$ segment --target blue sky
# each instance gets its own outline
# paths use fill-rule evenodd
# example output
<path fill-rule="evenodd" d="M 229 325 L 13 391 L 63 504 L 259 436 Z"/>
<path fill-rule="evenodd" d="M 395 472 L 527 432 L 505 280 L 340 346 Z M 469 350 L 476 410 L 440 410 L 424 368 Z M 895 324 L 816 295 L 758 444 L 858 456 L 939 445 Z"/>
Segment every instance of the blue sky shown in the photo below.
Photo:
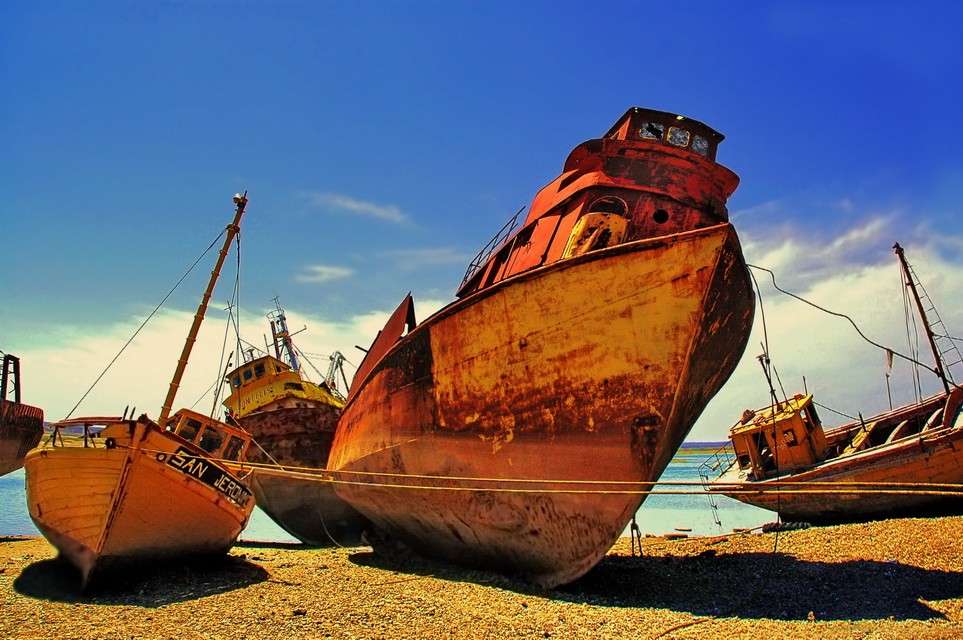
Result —
<path fill-rule="evenodd" d="M 242 227 L 241 320 L 256 337 L 266 331 L 265 315 L 278 295 L 295 328 L 308 327 L 298 340 L 326 366 L 326 354 L 338 348 L 353 362 L 403 294 L 413 290 L 421 317 L 451 299 L 469 261 L 513 213 L 558 174 L 571 148 L 603 133 L 631 105 L 663 109 L 701 120 L 726 135 L 717 159 L 742 178 L 729 206 L 749 261 L 775 270 L 782 285 L 837 311 L 849 313 L 881 342 L 905 340 L 892 243 L 902 242 L 949 327 L 961 331 L 963 135 L 958 119 L 963 105 L 963 6 L 953 2 L 612 2 L 524 1 L 297 2 L 277 1 L 0 1 L 0 189 L 5 277 L 0 280 L 0 348 L 24 359 L 25 394 L 55 419 L 65 415 L 143 319 L 231 218 L 233 193 L 247 189 L 251 201 Z M 879 409 L 882 356 L 860 348 L 849 326 L 806 309 L 764 290 L 771 351 L 794 382 L 802 378 L 849 411 Z M 86 399 L 79 413 L 115 413 L 134 402 L 155 416 L 209 268 L 205 266 L 186 282 L 126 355 L 128 370 L 105 376 L 105 390 Z M 758 332 L 739 371 L 694 430 L 692 439 L 721 439 L 742 409 L 767 398 L 757 366 Z M 231 284 L 221 281 L 205 330 L 218 343 Z M 210 370 L 219 345 L 200 354 L 198 366 Z M 201 395 L 208 382 L 187 383 L 185 395 Z"/>

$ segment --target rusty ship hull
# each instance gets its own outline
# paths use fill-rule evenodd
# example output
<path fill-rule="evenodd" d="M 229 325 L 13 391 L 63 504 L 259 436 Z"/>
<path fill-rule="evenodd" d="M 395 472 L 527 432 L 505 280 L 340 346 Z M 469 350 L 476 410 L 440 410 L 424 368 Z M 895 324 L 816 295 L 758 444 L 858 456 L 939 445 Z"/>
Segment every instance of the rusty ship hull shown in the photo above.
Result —
<path fill-rule="evenodd" d="M 755 310 L 749 275 L 725 205 L 739 178 L 714 160 L 723 136 L 702 123 L 667 112 L 632 107 L 600 138 L 581 143 L 568 155 L 561 174 L 537 193 L 527 215 L 516 230 L 517 213 L 470 264 L 455 301 L 417 326 L 410 294 L 373 341 L 352 382 L 330 455 L 337 493 L 389 535 L 426 556 L 503 571 L 549 588 L 579 578 L 601 559 L 626 526 L 704 408 L 731 373 L 744 352 Z"/>
<path fill-rule="evenodd" d="M 265 354 L 255 358 L 252 350 L 246 362 L 226 375 L 231 391 L 223 403 L 231 418 L 254 438 L 255 445 L 248 454 L 248 461 L 253 463 L 252 487 L 258 507 L 285 531 L 303 543 L 312 547 L 355 546 L 361 544 L 364 531 L 371 528 L 370 522 L 336 495 L 329 478 L 325 475 L 334 434 L 344 403 L 344 397 L 337 389 L 337 373 L 342 373 L 343 356 L 338 352 L 331 356 L 331 364 L 325 381 L 315 383 L 306 377 L 283 310 L 276 299 L 276 309 L 269 314 L 274 355 Z"/>
<path fill-rule="evenodd" d="M 944 394 L 826 432 L 827 450 L 836 452 L 822 460 L 786 473 L 755 479 L 751 469 L 740 468 L 734 459 L 727 470 L 707 486 L 710 491 L 724 494 L 748 504 L 778 513 L 783 520 L 808 522 L 814 524 L 834 524 L 947 513 L 963 513 L 963 499 L 959 487 L 963 485 L 963 423 L 958 414 L 959 394 L 952 402 L 949 394 Z M 859 449 L 849 446 L 855 439 L 866 440 Z"/>
<path fill-rule="evenodd" d="M 3 354 L 0 376 L 0 477 L 22 467 L 27 453 L 39 444 L 44 430 L 44 414 L 41 408 L 22 403 L 21 398 L 20 378 L 21 374 L 19 358 L 11 354 Z"/>
<path fill-rule="evenodd" d="M 0 399 L 0 477 L 22 467 L 27 452 L 37 446 L 42 438 L 44 417 L 42 409 L 29 405 Z"/>
<path fill-rule="evenodd" d="M 499 569 L 548 587 L 570 582 L 594 567 L 620 535 L 644 500 L 646 484 L 657 480 L 710 398 L 731 374 L 742 353 L 751 325 L 753 296 L 737 238 L 729 223 L 672 236 L 628 243 L 548 265 L 501 282 L 453 304 L 415 328 L 377 364 L 345 407 L 333 447 L 331 468 L 343 472 L 337 493 L 382 529 L 421 553 L 458 563 Z"/>
<path fill-rule="evenodd" d="M 326 468 L 335 430 L 340 416 L 340 406 L 319 403 L 315 406 L 285 407 L 256 411 L 236 419 L 241 427 L 251 434 L 258 444 L 248 452 L 248 461 L 256 464 L 251 485 L 258 507 L 285 531 L 307 545 L 317 547 L 340 546 L 356 546 L 362 543 L 362 533 L 372 526 L 365 518 L 336 495 L 332 483 L 317 472 Z"/>

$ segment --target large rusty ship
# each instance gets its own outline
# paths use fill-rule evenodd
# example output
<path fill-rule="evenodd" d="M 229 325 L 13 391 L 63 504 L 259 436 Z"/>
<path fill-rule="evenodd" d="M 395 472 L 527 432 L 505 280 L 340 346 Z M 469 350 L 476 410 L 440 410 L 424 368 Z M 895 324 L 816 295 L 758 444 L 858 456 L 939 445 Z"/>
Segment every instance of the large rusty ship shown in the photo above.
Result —
<path fill-rule="evenodd" d="M 714 160 L 723 136 L 700 122 L 662 111 L 632 108 L 601 138 L 582 143 L 568 157 L 561 175 L 538 193 L 522 225 L 508 224 L 470 266 L 455 301 L 417 325 L 411 296 L 406 297 L 370 347 L 353 380 L 332 449 L 330 467 L 337 475 L 336 492 L 389 535 L 425 556 L 517 575 L 546 588 L 570 582 L 592 569 L 621 534 L 710 399 L 726 381 L 744 352 L 754 314 L 754 296 L 738 239 L 725 205 L 739 178 Z"/>

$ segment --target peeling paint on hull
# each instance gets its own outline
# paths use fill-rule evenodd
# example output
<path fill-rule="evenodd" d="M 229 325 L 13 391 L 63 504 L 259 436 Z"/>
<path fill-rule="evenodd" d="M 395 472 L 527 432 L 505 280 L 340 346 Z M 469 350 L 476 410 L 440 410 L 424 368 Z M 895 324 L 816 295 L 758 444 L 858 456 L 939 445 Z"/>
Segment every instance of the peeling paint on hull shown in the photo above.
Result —
<path fill-rule="evenodd" d="M 362 534 L 372 526 L 365 518 L 336 495 L 330 482 L 316 474 L 300 473 L 298 469 L 313 471 L 326 468 L 334 433 L 340 414 L 340 407 L 320 403 L 316 406 L 291 408 L 287 407 L 255 412 L 239 418 L 238 423 L 253 436 L 258 445 L 247 455 L 250 462 L 266 465 L 277 463 L 288 470 L 268 466 L 256 468 L 253 474 L 252 487 L 258 506 L 280 527 L 305 544 L 318 547 L 337 546 L 356 546 L 362 544 Z"/>
<path fill-rule="evenodd" d="M 707 228 L 622 244 L 533 269 L 494 284 L 453 303 L 422 323 L 387 352 L 348 399 L 332 448 L 330 468 L 339 472 L 335 491 L 379 527 L 424 554 L 457 563 L 500 569 L 549 588 L 581 577 L 604 556 L 644 500 L 644 483 L 656 481 L 703 409 L 733 371 L 745 348 L 755 304 L 735 230 L 727 223 Z"/>

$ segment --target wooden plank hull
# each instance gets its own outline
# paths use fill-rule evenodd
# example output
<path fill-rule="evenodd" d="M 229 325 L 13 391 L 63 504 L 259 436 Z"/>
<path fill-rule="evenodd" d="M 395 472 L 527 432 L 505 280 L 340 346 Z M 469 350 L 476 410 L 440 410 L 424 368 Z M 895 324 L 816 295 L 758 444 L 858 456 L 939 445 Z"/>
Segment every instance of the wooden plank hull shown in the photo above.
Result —
<path fill-rule="evenodd" d="M 99 569 L 112 563 L 227 553 L 246 524 L 254 507 L 253 496 L 226 472 L 210 459 L 192 458 L 185 454 L 184 441 L 147 423 L 130 421 L 129 436 L 93 446 L 45 446 L 31 451 L 26 458 L 26 486 L 29 514 L 40 532 L 81 572 L 83 584 L 87 584 Z"/>
<path fill-rule="evenodd" d="M 705 406 L 729 376 L 743 353 L 753 316 L 753 296 L 736 235 L 729 223 L 599 250 L 522 273 L 451 304 L 411 331 L 375 365 L 345 407 L 332 450 L 330 468 L 341 472 L 335 491 L 382 529 L 427 556 L 514 573 L 547 587 L 574 581 L 596 564 L 620 535 L 644 499 L 643 483 L 656 481 Z"/>
<path fill-rule="evenodd" d="M 24 404 L 10 401 L 5 399 L 0 399 L 0 477 L 23 466 L 25 457 L 27 452 L 38 445 L 43 434 L 43 411 L 39 408 Z"/>
<path fill-rule="evenodd" d="M 248 461 L 260 464 L 253 473 L 252 488 L 258 506 L 280 527 L 305 544 L 318 547 L 337 546 L 356 546 L 361 544 L 364 531 L 371 528 L 371 523 L 336 494 L 330 481 L 310 471 L 326 468 L 341 407 L 320 403 L 309 407 L 285 407 L 255 412 L 238 418 L 239 424 L 254 437 L 257 444 L 248 454 Z"/>
<path fill-rule="evenodd" d="M 835 458 L 802 472 L 768 481 L 747 482 L 737 467 L 721 477 L 709 488 L 724 493 L 739 483 L 742 490 L 760 489 L 760 493 L 738 493 L 730 491 L 732 497 L 751 505 L 778 512 L 785 521 L 804 521 L 816 524 L 829 524 L 864 521 L 902 516 L 916 516 L 934 513 L 963 512 L 963 497 L 958 496 L 915 493 L 912 484 L 952 484 L 963 486 L 963 427 L 953 427 L 916 435 L 840 458 Z M 892 483 L 897 486 L 905 485 L 905 491 L 888 493 L 841 487 L 846 492 L 834 492 L 832 487 L 814 483 Z M 805 490 L 808 483 L 814 490 L 825 490 L 817 493 L 790 493 L 796 488 Z M 773 491 L 775 480 L 786 484 L 782 492 Z"/>

